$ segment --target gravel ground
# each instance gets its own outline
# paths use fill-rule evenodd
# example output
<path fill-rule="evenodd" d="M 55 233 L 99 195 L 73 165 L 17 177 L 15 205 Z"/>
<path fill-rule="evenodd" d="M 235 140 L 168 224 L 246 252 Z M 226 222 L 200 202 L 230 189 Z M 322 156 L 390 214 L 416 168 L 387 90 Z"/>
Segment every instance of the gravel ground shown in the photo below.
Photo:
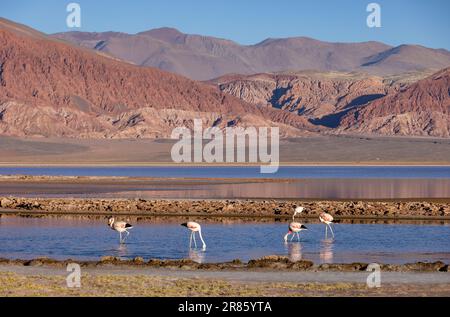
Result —
<path fill-rule="evenodd" d="M 360 218 L 385 219 L 450 219 L 450 203 L 445 201 L 328 201 L 242 200 L 178 200 L 116 199 L 33 198 L 15 197 L 0 197 L 0 213 L 54 214 L 107 215 L 116 214 L 142 216 L 181 216 L 190 215 L 194 216 L 221 217 L 235 216 L 244 217 L 292 217 L 292 211 L 297 204 L 305 207 L 302 217 L 317 218 L 318 214 L 324 211 L 331 213 L 337 219 L 356 219 Z"/>
<path fill-rule="evenodd" d="M 390 274 L 384 273 L 381 278 L 381 288 L 369 288 L 365 281 L 369 273 L 331 273 L 289 272 L 281 274 L 275 271 L 259 272 L 223 272 L 130 268 L 102 268 L 82 269 L 81 288 L 68 288 L 66 281 L 67 273 L 63 268 L 47 267 L 26 267 L 15 265 L 0 265 L 0 296 L 179 296 L 183 297 L 204 296 L 450 296 L 450 276 L 446 273 L 406 273 L 402 275 L 395 273 Z"/>

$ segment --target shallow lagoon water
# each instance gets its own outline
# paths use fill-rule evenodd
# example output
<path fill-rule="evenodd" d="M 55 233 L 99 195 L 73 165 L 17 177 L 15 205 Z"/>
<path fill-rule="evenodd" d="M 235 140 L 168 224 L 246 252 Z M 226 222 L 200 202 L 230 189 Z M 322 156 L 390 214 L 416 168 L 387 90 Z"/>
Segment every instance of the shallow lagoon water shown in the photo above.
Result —
<path fill-rule="evenodd" d="M 364 178 L 406 178 L 410 179 L 419 178 L 437 179 L 450 178 L 450 166 L 281 166 L 276 173 L 262 174 L 259 167 L 253 166 L 205 166 L 201 167 L 177 166 L 137 166 L 135 167 L 125 166 L 119 167 L 0 167 L 0 175 L 38 175 L 61 176 L 115 176 L 140 177 L 205 178 L 254 178 L 297 179 L 326 178 L 343 178 L 347 179 Z"/>
<path fill-rule="evenodd" d="M 282 166 L 276 174 L 261 174 L 258 167 L 215 167 L 8 167 L 0 168 L 0 175 L 15 175 L 19 174 L 61 176 L 109 176 L 150 177 L 172 179 L 170 184 L 164 182 L 160 183 L 131 182 L 127 185 L 86 184 L 77 184 L 76 180 L 59 184 L 52 182 L 32 182 L 0 183 L 0 196 L 55 197 L 108 198 L 179 199 L 277 199 L 397 199 L 420 198 L 450 198 L 450 166 Z M 201 178 L 196 184 L 183 182 L 182 178 Z M 227 178 L 228 183 L 219 182 L 216 178 Z"/>
<path fill-rule="evenodd" d="M 312 260 L 316 263 L 347 263 L 351 262 L 406 263 L 420 261 L 439 261 L 450 263 L 450 226 L 437 224 L 336 224 L 334 228 L 336 237 L 325 239 L 325 226 L 318 223 L 306 223 L 309 230 L 301 233 L 301 242 L 284 243 L 283 236 L 287 230 L 287 223 L 235 222 L 220 223 L 214 222 L 203 222 L 203 235 L 207 244 L 206 250 L 189 250 L 189 232 L 176 221 L 154 223 L 148 220 L 138 222 L 124 245 L 119 244 L 118 233 L 110 229 L 104 221 L 87 219 L 1 217 L 0 222 L 0 257 L 15 259 L 30 259 L 40 257 L 48 257 L 57 259 L 90 260 L 98 260 L 103 256 L 117 256 L 127 260 L 139 256 L 143 258 L 172 259 L 190 258 L 198 262 L 221 262 L 236 259 L 246 261 L 268 255 L 287 255 L 294 261 L 302 259 Z M 201 241 L 197 239 L 199 247 Z"/>

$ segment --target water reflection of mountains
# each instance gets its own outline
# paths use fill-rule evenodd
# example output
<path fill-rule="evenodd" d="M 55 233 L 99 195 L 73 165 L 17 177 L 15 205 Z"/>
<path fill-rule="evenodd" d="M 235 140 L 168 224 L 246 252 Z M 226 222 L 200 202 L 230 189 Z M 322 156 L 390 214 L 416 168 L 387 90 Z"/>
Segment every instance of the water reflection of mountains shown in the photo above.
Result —
<path fill-rule="evenodd" d="M 47 197 L 51 198 L 60 197 L 89 198 L 174 199 L 355 199 L 410 199 L 414 198 L 427 199 L 450 198 L 450 178 L 386 179 L 308 179 L 283 181 L 277 180 L 257 180 L 253 181 L 231 180 L 222 181 L 218 180 L 211 180 L 188 183 L 184 180 L 169 180 L 154 182 L 136 182 L 111 184 L 93 183 L 86 184 L 82 183 L 20 183 L 8 182 L 0 185 L 0 195 L 4 196 L 13 195 L 20 195 L 26 197 Z"/>
<path fill-rule="evenodd" d="M 143 190 L 136 188 L 132 190 L 124 190 L 120 192 L 104 193 L 108 198 L 161 198 L 184 199 L 302 199 L 395 199 L 418 198 L 450 198 L 450 179 L 306 179 L 297 181 L 285 182 L 269 182 L 249 183 L 217 184 L 213 182 L 207 185 L 196 185 L 186 186 L 178 185 L 150 188 Z"/>

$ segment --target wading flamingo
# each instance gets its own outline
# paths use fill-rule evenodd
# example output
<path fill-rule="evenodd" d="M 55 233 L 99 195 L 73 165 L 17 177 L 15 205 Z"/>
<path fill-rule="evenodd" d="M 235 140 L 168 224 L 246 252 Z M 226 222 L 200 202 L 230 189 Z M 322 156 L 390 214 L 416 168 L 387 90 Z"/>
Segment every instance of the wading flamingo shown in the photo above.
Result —
<path fill-rule="evenodd" d="M 122 221 L 114 221 L 116 220 L 112 217 L 113 218 L 109 218 L 108 223 L 112 230 L 119 232 L 119 235 L 120 243 L 124 243 L 125 241 L 126 240 L 122 238 L 122 233 L 126 231 L 127 237 L 130 233 L 129 234 L 128 229 L 132 229 L 133 227 L 132 225 L 126 222 Z"/>
<path fill-rule="evenodd" d="M 196 247 L 197 249 L 197 245 L 195 237 L 195 233 L 198 232 L 198 233 L 203 245 L 203 249 L 206 249 L 206 244 L 202 237 L 201 228 L 200 224 L 191 221 L 186 223 L 180 224 L 183 226 L 188 228 L 191 232 L 190 238 L 190 242 L 189 246 L 191 249 L 192 244 L 192 240 L 194 240 L 195 249 Z"/>
<path fill-rule="evenodd" d="M 288 227 L 288 231 L 284 237 L 284 241 L 287 242 L 288 236 L 291 234 L 293 234 L 290 241 L 292 241 L 295 236 L 297 236 L 297 240 L 300 241 L 300 239 L 299 232 L 303 230 L 307 230 L 307 227 L 300 223 L 296 222 L 291 222 Z"/>
<path fill-rule="evenodd" d="M 323 212 L 319 214 L 319 220 L 323 223 L 325 223 L 326 227 L 326 235 L 325 235 L 327 238 L 327 229 L 330 228 L 333 237 L 334 239 L 334 233 L 332 229 L 331 225 L 333 222 L 333 218 L 330 214 Z"/>

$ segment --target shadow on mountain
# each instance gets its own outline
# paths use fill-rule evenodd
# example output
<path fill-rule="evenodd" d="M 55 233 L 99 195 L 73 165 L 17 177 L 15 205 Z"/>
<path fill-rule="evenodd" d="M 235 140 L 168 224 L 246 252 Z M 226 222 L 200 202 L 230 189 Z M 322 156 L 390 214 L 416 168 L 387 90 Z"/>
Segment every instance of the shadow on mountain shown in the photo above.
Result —
<path fill-rule="evenodd" d="M 372 94 L 368 95 L 364 95 L 356 98 L 349 103 L 344 109 L 358 107 L 374 100 L 381 98 L 385 96 L 384 94 Z"/>
<path fill-rule="evenodd" d="M 282 96 L 286 94 L 288 90 L 292 88 L 293 87 L 287 86 L 289 87 L 279 87 L 273 90 L 271 99 L 269 101 L 272 105 L 273 107 L 278 109 L 282 109 L 282 105 L 279 101 Z M 290 99 L 282 103 L 286 103 L 292 101 L 292 97 L 290 97 Z"/>
<path fill-rule="evenodd" d="M 316 125 L 321 125 L 330 128 L 337 128 L 339 125 L 341 120 L 349 111 L 362 106 L 372 101 L 380 98 L 386 96 L 383 94 L 372 94 L 368 95 L 365 95 L 358 97 L 353 100 L 346 106 L 345 106 L 344 110 L 324 116 L 320 118 L 308 120 L 313 124 Z"/>

